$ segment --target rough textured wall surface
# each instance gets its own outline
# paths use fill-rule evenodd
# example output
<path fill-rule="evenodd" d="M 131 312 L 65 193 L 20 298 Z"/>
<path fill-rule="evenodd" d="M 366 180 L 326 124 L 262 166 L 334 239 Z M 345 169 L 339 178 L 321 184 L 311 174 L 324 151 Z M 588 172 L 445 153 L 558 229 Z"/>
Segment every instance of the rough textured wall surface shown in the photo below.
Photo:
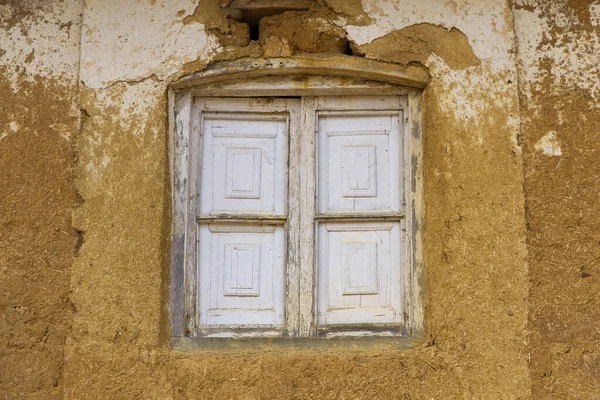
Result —
<path fill-rule="evenodd" d="M 531 286 L 529 328 L 531 336 L 531 371 L 533 397 L 539 399 L 595 399 L 600 397 L 600 248 L 600 202 L 597 197 L 600 192 L 600 71 L 600 3 L 588 1 L 532 1 L 515 1 L 514 8 L 518 52 L 524 157 L 525 189 L 527 205 L 528 243 Z"/>
<path fill-rule="evenodd" d="M 0 205 L 0 386 L 0 398 L 62 398 L 62 381 L 63 349 L 74 310 L 69 300 L 70 269 L 78 236 L 71 223 L 71 210 L 79 202 L 73 186 L 73 139 L 78 131 L 77 82 L 81 4 L 77 1 L 0 1 Z"/>
<path fill-rule="evenodd" d="M 317 51 L 321 38 L 341 37 L 341 31 L 356 53 L 394 63 L 423 62 L 430 70 L 433 79 L 424 94 L 424 135 L 426 176 L 427 342 L 418 348 L 394 351 L 293 351 L 273 352 L 183 353 L 170 350 L 167 313 L 170 221 L 166 90 L 169 82 L 182 74 L 205 67 L 209 62 L 246 56 L 289 55 L 304 48 L 292 34 L 275 30 L 254 43 L 243 37 L 249 30 L 221 16 L 214 0 L 104 1 L 86 0 L 82 33 L 81 93 L 82 127 L 77 143 L 77 190 L 84 201 L 74 214 L 73 225 L 85 235 L 71 272 L 72 301 L 76 310 L 65 356 L 65 394 L 67 398 L 140 398 L 275 399 L 279 398 L 348 399 L 432 398 L 525 399 L 530 397 L 525 328 L 527 320 L 527 276 L 521 159 L 517 138 L 519 130 L 517 85 L 511 8 L 502 0 L 426 1 L 363 1 L 363 10 L 355 3 L 321 2 L 304 15 L 320 32 L 308 49 Z M 385 49 L 400 41 L 406 51 L 401 59 L 393 59 Z M 286 28 L 285 17 L 277 17 L 274 25 Z M 422 32 L 435 32 L 431 38 Z"/>

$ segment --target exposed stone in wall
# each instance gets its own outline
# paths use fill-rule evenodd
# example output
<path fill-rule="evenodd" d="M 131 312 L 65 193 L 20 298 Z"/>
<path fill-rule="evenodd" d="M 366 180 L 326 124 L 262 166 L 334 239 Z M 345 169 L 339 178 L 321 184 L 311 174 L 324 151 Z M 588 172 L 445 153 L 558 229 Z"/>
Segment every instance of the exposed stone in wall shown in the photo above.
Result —
<path fill-rule="evenodd" d="M 248 24 L 236 21 L 232 19 L 228 19 L 228 32 L 225 34 L 217 30 L 214 31 L 214 33 L 217 37 L 223 46 L 231 46 L 244 47 L 250 45 L 250 35 L 249 28 Z"/>
<path fill-rule="evenodd" d="M 367 25 L 373 22 L 373 21 L 365 11 L 361 0 L 321 0 L 335 12 L 339 14 L 344 18 L 346 23 L 350 25 Z"/>
<path fill-rule="evenodd" d="M 288 12 L 274 16 L 261 18 L 259 32 L 261 45 L 265 45 L 269 41 L 278 40 L 285 44 L 290 48 L 292 53 L 300 52 L 311 53 L 344 53 L 348 48 L 348 44 L 344 30 L 322 16 L 312 12 Z"/>
<path fill-rule="evenodd" d="M 265 38 L 262 42 L 262 46 L 263 52 L 264 57 L 287 57 L 292 56 L 294 52 L 292 47 L 289 42 L 286 38 L 281 38 L 277 36 L 270 36 Z"/>
<path fill-rule="evenodd" d="M 223 47 L 217 51 L 213 61 L 229 60 L 242 57 L 258 57 L 262 56 L 271 57 L 289 56 L 295 53 L 344 53 L 349 49 L 345 31 L 333 22 L 340 18 L 333 10 L 317 3 L 308 11 L 287 12 L 261 18 L 259 26 L 259 44 L 250 41 L 250 32 L 247 24 L 228 18 L 226 13 L 219 7 L 220 2 L 216 0 L 202 0 L 193 14 L 184 17 L 184 24 L 191 24 L 195 22 L 203 23 L 206 27 L 208 32 L 215 36 Z M 359 20 L 368 21 L 358 9 L 356 4 L 349 4 L 348 7 L 338 5 L 337 7 L 344 16 L 357 15 Z"/>
<path fill-rule="evenodd" d="M 216 30 L 224 34 L 226 34 L 230 32 L 229 22 L 226 14 L 222 10 L 220 6 L 222 1 L 218 0 L 199 0 L 192 14 L 186 15 L 182 21 L 186 24 L 191 24 L 195 22 L 202 24 L 206 31 L 210 32 Z M 181 12 L 179 16 L 185 14 L 185 12 Z"/>
<path fill-rule="evenodd" d="M 600 158 L 600 31 L 598 27 L 598 1 L 536 1 L 514 1 L 518 56 L 525 180 L 527 206 L 529 262 L 531 286 L 529 328 L 531 334 L 530 363 L 534 398 L 572 398 L 591 399 L 600 398 L 600 296 L 600 221 L 599 182 Z"/>

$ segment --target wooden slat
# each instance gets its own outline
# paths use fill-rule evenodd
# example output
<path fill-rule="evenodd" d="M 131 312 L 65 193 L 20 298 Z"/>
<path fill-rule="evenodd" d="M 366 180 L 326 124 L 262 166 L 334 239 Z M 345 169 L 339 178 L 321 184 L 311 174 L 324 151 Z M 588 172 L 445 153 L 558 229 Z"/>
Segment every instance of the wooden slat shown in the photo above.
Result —
<path fill-rule="evenodd" d="M 188 186 L 187 210 L 186 223 L 186 268 L 185 275 L 186 283 L 185 304 L 184 308 L 185 312 L 186 336 L 196 336 L 199 323 L 197 308 L 198 283 L 197 276 L 197 224 L 194 217 L 197 213 L 198 204 L 199 182 L 199 169 L 202 151 L 202 147 L 201 132 L 203 125 L 201 114 L 203 103 L 192 100 L 189 113 L 187 132 L 189 144 L 189 155 L 187 168 Z"/>
<path fill-rule="evenodd" d="M 172 238 L 170 284 L 170 295 L 169 302 L 171 322 L 171 333 L 173 337 L 185 336 L 184 325 L 185 262 L 186 223 L 187 185 L 188 140 L 186 133 L 186 126 L 189 116 L 189 110 L 191 98 L 190 94 L 179 95 L 169 92 L 170 128 L 170 139 L 169 144 L 172 196 L 172 217 L 173 221 L 172 230 Z M 175 96 L 180 97 L 176 101 Z"/>
<path fill-rule="evenodd" d="M 409 265 L 411 270 L 407 277 L 405 289 L 408 296 L 406 303 L 407 324 L 411 329 L 411 334 L 417 337 L 423 337 L 425 330 L 425 315 L 424 317 L 426 275 L 425 271 L 423 250 L 424 224 L 424 215 L 425 211 L 423 202 L 424 190 L 424 177 L 422 159 L 423 155 L 422 108 L 422 91 L 410 90 L 408 96 L 408 103 L 409 107 L 407 141 L 409 148 L 410 165 L 407 178 L 408 186 L 410 193 L 407 212 L 409 216 L 407 227 L 409 242 Z"/>
<path fill-rule="evenodd" d="M 228 7 L 244 11 L 251 10 L 262 10 L 272 8 L 279 8 L 295 10 L 309 9 L 313 2 L 313 0 L 234 0 L 229 3 Z"/>
<path fill-rule="evenodd" d="M 342 55 L 303 54 L 287 58 L 252 59 L 248 58 L 214 64 L 202 71 L 182 78 L 170 86 L 174 89 L 178 89 L 212 83 L 228 81 L 237 81 L 253 77 L 272 75 L 323 75 L 347 77 L 358 79 L 378 81 L 420 88 L 424 88 L 431 78 L 424 68 L 416 66 L 401 66 L 358 57 Z"/>
<path fill-rule="evenodd" d="M 257 214 L 220 214 L 216 215 L 208 214 L 199 214 L 196 219 L 198 223 L 248 223 L 280 225 L 286 224 L 287 216 L 268 216 Z"/>
<path fill-rule="evenodd" d="M 199 96 L 218 96 L 222 97 L 231 96 L 242 97 L 265 96 L 269 97 L 276 96 L 291 97 L 329 95 L 359 96 L 406 95 L 408 88 L 382 82 L 366 81 L 350 77 L 323 76 L 315 75 L 293 75 L 291 76 L 264 76 L 252 77 L 239 81 L 232 81 L 225 84 L 219 82 L 196 86 L 192 89 L 192 93 Z"/>
<path fill-rule="evenodd" d="M 300 314 L 300 336 L 311 336 L 315 335 L 314 308 L 314 290 L 316 286 L 315 261 L 315 224 L 314 220 L 316 204 L 315 200 L 316 192 L 316 149 L 315 145 L 316 137 L 315 132 L 317 99 L 313 97 L 303 97 L 302 102 L 302 132 L 300 147 L 300 230 L 301 239 L 300 250 L 300 292 L 299 296 Z"/>
<path fill-rule="evenodd" d="M 302 233 L 300 227 L 300 217 L 301 213 L 300 202 L 301 196 L 300 183 L 302 166 L 300 161 L 301 135 L 302 137 L 300 112 L 301 104 L 299 99 L 289 99 L 289 123 L 288 128 L 289 150 L 288 205 L 289 209 L 288 214 L 289 218 L 287 248 L 286 300 L 286 327 L 288 337 L 298 337 L 300 330 L 300 278 Z"/>
<path fill-rule="evenodd" d="M 397 213 L 393 212 L 391 213 L 320 213 L 315 215 L 315 219 L 322 222 L 327 221 L 337 221 L 335 222 L 364 220 L 369 221 L 398 221 L 405 218 L 405 215 L 402 213 Z"/>
<path fill-rule="evenodd" d="M 221 9 L 233 18 L 246 22 L 252 25 L 257 24 L 262 17 L 274 15 L 289 11 L 301 11 L 308 10 L 313 3 L 313 0 L 233 0 L 228 6 Z"/>

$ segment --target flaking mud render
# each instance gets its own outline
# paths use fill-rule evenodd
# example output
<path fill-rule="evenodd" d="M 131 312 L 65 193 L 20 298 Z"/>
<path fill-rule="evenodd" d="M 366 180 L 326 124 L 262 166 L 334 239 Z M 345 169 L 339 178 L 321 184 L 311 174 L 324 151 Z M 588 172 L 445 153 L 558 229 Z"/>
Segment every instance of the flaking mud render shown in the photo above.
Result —
<path fill-rule="evenodd" d="M 524 192 L 527 200 L 528 254 L 530 289 L 529 321 L 532 391 L 533 399 L 600 399 L 600 182 L 600 3 L 581 1 L 547 2 L 519 1 L 513 6 L 516 24 L 522 124 L 523 165 L 525 180 Z"/>
<path fill-rule="evenodd" d="M 582 2 L 507 2 L 498 0 L 428 1 L 317 1 L 310 10 L 272 16 L 262 21 L 259 41 L 249 41 L 249 28 L 224 16 L 215 0 L 0 1 L 0 171 L 2 194 L 0 264 L 0 396 L 36 398 L 377 399 L 489 399 L 600 398 L 598 246 L 598 160 L 600 112 L 598 107 L 599 7 Z M 422 346 L 403 350 L 183 353 L 169 349 L 168 291 L 170 208 L 166 89 L 171 81 L 220 60 L 326 52 L 352 52 L 358 56 L 406 65 L 423 65 L 433 77 L 424 92 L 425 243 L 427 276 L 427 336 Z M 546 154 L 536 144 L 550 131 L 562 155 Z M 568 57 L 575 51 L 583 62 Z"/>

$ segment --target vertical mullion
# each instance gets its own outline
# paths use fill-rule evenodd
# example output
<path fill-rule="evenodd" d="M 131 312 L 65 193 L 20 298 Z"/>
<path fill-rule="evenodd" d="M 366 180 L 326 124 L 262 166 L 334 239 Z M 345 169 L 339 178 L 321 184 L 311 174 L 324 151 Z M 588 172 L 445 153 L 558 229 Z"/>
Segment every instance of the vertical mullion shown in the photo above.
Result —
<path fill-rule="evenodd" d="M 302 119 L 300 141 L 300 246 L 299 315 L 300 320 L 299 335 L 303 337 L 314 336 L 316 329 L 314 318 L 315 287 L 316 283 L 315 274 L 315 220 L 315 198 L 316 176 L 315 172 L 316 148 L 316 111 L 317 97 L 302 97 L 301 112 Z"/>
<path fill-rule="evenodd" d="M 410 165 L 406 172 L 407 182 L 410 186 L 407 197 L 407 247 L 409 259 L 406 274 L 407 285 L 409 289 L 409 294 L 405 300 L 406 308 L 408 315 L 408 324 L 415 336 L 423 334 L 425 328 L 424 307 L 425 274 L 423 254 L 424 216 L 424 206 L 423 202 L 424 188 L 424 181 L 422 159 L 423 148 L 422 127 L 422 92 L 411 88 L 408 93 L 408 128 L 405 134 L 406 145 L 409 149 L 409 161 Z"/>
<path fill-rule="evenodd" d="M 170 91 L 169 96 L 170 128 L 171 133 L 170 142 L 170 164 L 172 187 L 172 216 L 173 220 L 170 289 L 170 309 L 172 336 L 185 336 L 185 300 L 186 292 L 185 285 L 186 255 L 186 219 L 188 188 L 186 184 L 189 152 L 189 138 L 188 134 L 190 110 L 190 95 L 176 94 Z"/>
<path fill-rule="evenodd" d="M 200 133 L 197 127 L 199 123 L 200 112 L 194 100 L 190 95 L 189 114 L 187 123 L 188 127 L 188 155 L 187 176 L 188 180 L 187 193 L 186 221 L 185 268 L 185 336 L 196 336 L 198 327 L 197 302 L 197 288 L 198 282 L 197 278 L 198 274 L 197 267 L 197 231 L 198 227 L 196 219 L 197 209 L 198 183 L 197 185 L 198 174 L 200 143 Z"/>
<path fill-rule="evenodd" d="M 301 124 L 300 105 L 297 101 L 288 101 L 289 112 L 288 129 L 289 146 L 288 193 L 288 219 L 287 224 L 288 228 L 286 278 L 285 313 L 285 328 L 288 336 L 295 337 L 299 335 L 300 327 L 300 273 L 301 259 L 300 248 L 302 241 L 300 225 L 300 209 L 301 189 L 300 173 L 302 165 L 300 153 L 302 133 L 300 129 Z"/>

